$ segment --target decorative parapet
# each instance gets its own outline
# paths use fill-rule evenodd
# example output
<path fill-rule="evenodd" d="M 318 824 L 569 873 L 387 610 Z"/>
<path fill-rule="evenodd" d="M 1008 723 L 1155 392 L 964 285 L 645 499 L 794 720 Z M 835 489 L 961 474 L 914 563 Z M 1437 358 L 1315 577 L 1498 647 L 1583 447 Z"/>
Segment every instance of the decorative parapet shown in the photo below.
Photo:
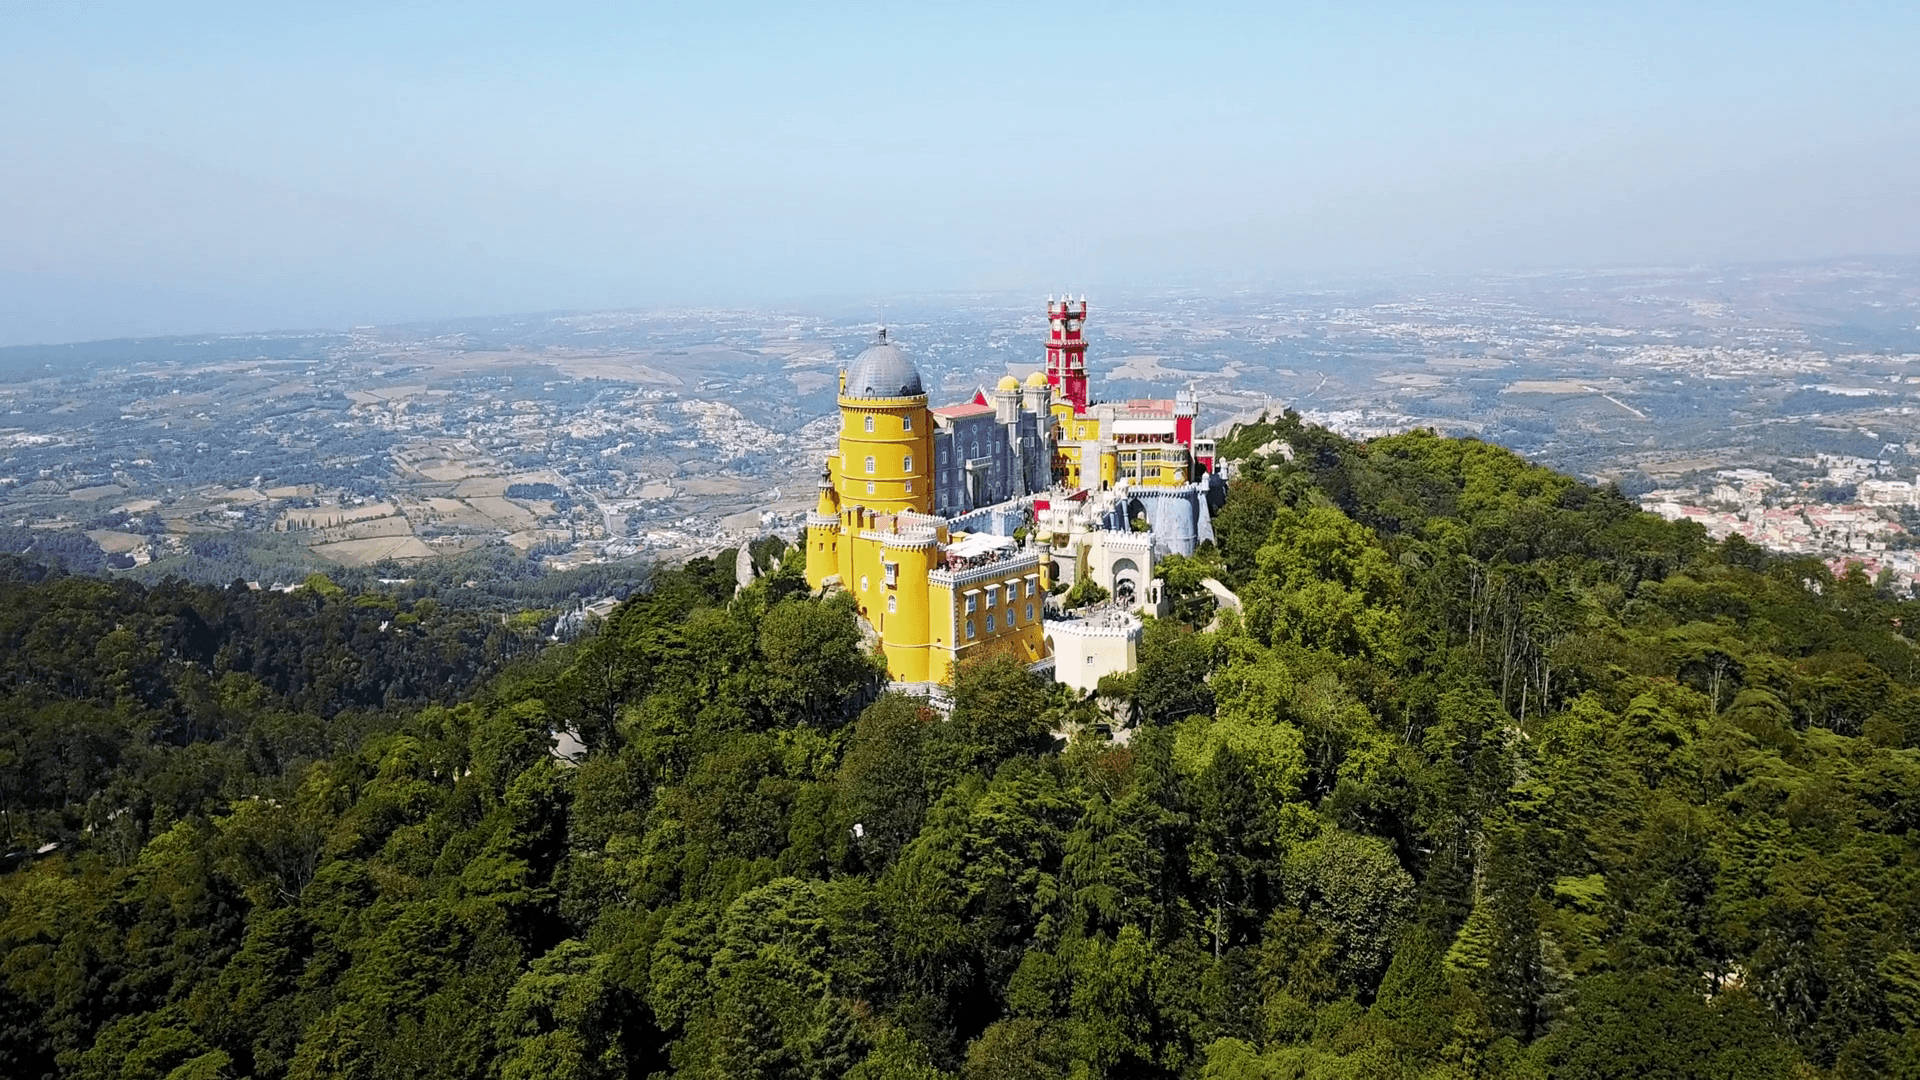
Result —
<path fill-rule="evenodd" d="M 1114 529 L 1100 530 L 1100 540 L 1108 548 L 1118 553 L 1149 555 L 1152 549 L 1153 541 L 1151 533 L 1139 533 Z"/>
<path fill-rule="evenodd" d="M 1034 499 L 1033 495 L 1026 495 L 972 509 L 945 519 L 951 530 L 959 532 L 972 532 L 991 531 L 985 527 L 991 525 L 995 514 L 1030 508 Z"/>
<path fill-rule="evenodd" d="M 928 400 L 927 394 L 887 397 L 853 397 L 842 393 L 837 396 L 837 402 L 843 406 L 851 405 L 857 407 L 878 407 L 883 408 L 925 405 Z"/>
<path fill-rule="evenodd" d="M 824 515 L 813 512 L 808 512 L 806 520 L 808 528 L 829 528 L 837 531 L 840 527 L 840 518 L 836 515 Z"/>
<path fill-rule="evenodd" d="M 1048 619 L 1044 627 L 1046 634 L 1083 639 L 1105 639 L 1138 641 L 1143 633 L 1144 624 L 1138 619 L 1130 616 L 1120 617 L 1107 616 L 1092 618 Z"/>
<path fill-rule="evenodd" d="M 1128 497 L 1143 498 L 1189 498 L 1203 490 L 1200 484 L 1195 483 L 1167 486 L 1128 483 L 1122 486 L 1116 486 L 1116 490 L 1122 490 Z"/>
<path fill-rule="evenodd" d="M 929 584 L 958 588 L 984 581 L 997 580 L 1008 577 L 1021 576 L 1038 570 L 1039 560 L 1037 555 L 1025 555 L 959 571 L 933 570 L 928 574 Z"/>
<path fill-rule="evenodd" d="M 884 547 L 897 550 L 926 550 L 938 545 L 938 536 L 932 529 L 916 528 L 894 532 L 863 530 L 858 534 L 861 539 L 879 543 Z"/>

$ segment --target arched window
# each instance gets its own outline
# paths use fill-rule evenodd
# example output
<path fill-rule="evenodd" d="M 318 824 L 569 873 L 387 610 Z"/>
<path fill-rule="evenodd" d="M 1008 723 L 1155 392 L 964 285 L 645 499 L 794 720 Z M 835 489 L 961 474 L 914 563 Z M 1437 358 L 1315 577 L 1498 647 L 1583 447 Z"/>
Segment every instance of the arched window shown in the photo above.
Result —
<path fill-rule="evenodd" d="M 875 431 L 875 420 L 873 416 L 869 415 L 865 417 L 865 431 L 871 433 Z"/>
<path fill-rule="evenodd" d="M 995 616 L 989 613 L 986 617 L 986 624 L 985 628 L 987 633 L 993 633 L 995 629 Z"/>
<path fill-rule="evenodd" d="M 902 469 L 906 472 L 911 472 L 913 469 L 913 457 L 909 454 L 904 456 Z"/>
<path fill-rule="evenodd" d="M 912 417 L 910 413 L 902 416 L 902 431 L 913 431 Z"/>
<path fill-rule="evenodd" d="M 913 493 L 913 481 L 909 479 L 905 481 L 905 492 L 909 494 Z"/>
<path fill-rule="evenodd" d="M 866 575 L 862 575 L 860 582 L 860 587 L 861 591 L 868 591 L 869 587 L 869 579 Z"/>
<path fill-rule="evenodd" d="M 887 609 L 888 613 L 896 613 L 897 609 L 897 596 L 890 594 L 887 601 Z"/>
<path fill-rule="evenodd" d="M 876 473 L 876 459 L 872 456 L 865 457 L 865 472 L 870 475 Z"/>
<path fill-rule="evenodd" d="M 870 495 L 875 494 L 876 488 L 875 482 L 869 480 L 866 484 L 866 494 Z"/>

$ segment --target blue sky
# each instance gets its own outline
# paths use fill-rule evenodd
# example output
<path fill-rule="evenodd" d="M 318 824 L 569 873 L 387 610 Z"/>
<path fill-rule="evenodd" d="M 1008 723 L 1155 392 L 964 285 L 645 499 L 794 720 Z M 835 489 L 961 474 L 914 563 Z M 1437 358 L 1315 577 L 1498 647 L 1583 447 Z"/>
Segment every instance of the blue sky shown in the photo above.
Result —
<path fill-rule="evenodd" d="M 326 326 L 554 308 L 740 305 L 977 289 L 1109 289 L 1201 284 L 1293 285 L 1333 276 L 1920 253 L 1920 3 L 1550 4 L 763 5 L 229 4 L 0 0 L 0 344 L 152 333 Z"/>

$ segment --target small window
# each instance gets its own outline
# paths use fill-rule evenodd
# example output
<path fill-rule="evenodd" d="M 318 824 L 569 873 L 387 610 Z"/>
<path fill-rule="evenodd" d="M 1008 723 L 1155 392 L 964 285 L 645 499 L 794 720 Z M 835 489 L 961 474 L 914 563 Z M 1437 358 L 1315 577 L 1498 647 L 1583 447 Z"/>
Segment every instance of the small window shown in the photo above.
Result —
<path fill-rule="evenodd" d="M 1004 587 L 1004 593 L 1005 601 L 1010 607 L 1013 602 L 1017 594 L 1017 586 L 1010 584 Z"/>
<path fill-rule="evenodd" d="M 909 494 L 913 493 L 913 481 L 910 479 L 905 482 L 905 492 Z"/>
<path fill-rule="evenodd" d="M 875 482 L 869 480 L 866 484 L 866 494 L 870 495 L 875 494 L 876 488 Z"/>
<path fill-rule="evenodd" d="M 866 432 L 871 433 L 875 431 L 875 418 L 870 415 L 865 417 L 864 427 Z"/>
<path fill-rule="evenodd" d="M 993 633 L 995 630 L 995 617 L 991 614 L 986 615 L 986 623 L 985 628 L 987 633 Z"/>
<path fill-rule="evenodd" d="M 864 461 L 866 474 L 871 475 L 876 472 L 876 459 L 872 456 L 867 456 Z"/>
<path fill-rule="evenodd" d="M 939 461 L 940 465 L 945 466 L 948 462 L 948 452 L 944 447 L 939 450 Z"/>
<path fill-rule="evenodd" d="M 897 613 L 897 596 L 893 595 L 889 595 L 887 601 L 887 610 L 889 614 Z"/>
<path fill-rule="evenodd" d="M 1025 595 L 1030 598 L 1035 594 L 1035 589 L 1036 585 L 1034 581 L 1030 579 L 1025 582 Z"/>
<path fill-rule="evenodd" d="M 1033 611 L 1033 604 L 1027 603 L 1025 610 L 1025 615 L 1028 621 L 1030 621 L 1034 618 Z"/>
<path fill-rule="evenodd" d="M 995 591 L 989 587 L 985 592 L 986 606 L 992 608 L 995 602 Z"/>
<path fill-rule="evenodd" d="M 970 614 L 975 613 L 978 596 L 970 595 L 966 597 L 965 609 L 966 613 Z"/>
<path fill-rule="evenodd" d="M 913 430 L 912 416 L 909 414 L 902 417 L 902 431 L 908 431 Z"/>
<path fill-rule="evenodd" d="M 976 635 L 974 622 L 971 620 L 966 620 L 966 635 L 969 640 L 973 639 Z"/>
<path fill-rule="evenodd" d="M 869 587 L 869 578 L 863 574 L 860 581 L 860 587 L 861 591 L 868 591 Z"/>
<path fill-rule="evenodd" d="M 906 472 L 911 472 L 913 469 L 913 457 L 909 454 L 904 456 L 902 469 Z"/>

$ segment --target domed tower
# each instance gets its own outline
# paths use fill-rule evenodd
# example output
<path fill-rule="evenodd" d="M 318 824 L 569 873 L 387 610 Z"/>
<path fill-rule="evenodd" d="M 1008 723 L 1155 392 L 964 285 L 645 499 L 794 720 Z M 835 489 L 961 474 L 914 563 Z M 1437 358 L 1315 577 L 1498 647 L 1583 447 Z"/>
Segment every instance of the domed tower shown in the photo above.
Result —
<path fill-rule="evenodd" d="M 877 512 L 929 512 L 933 504 L 932 477 L 932 435 L 927 395 L 916 367 L 881 328 L 871 345 L 857 356 L 842 374 L 838 402 L 842 420 L 838 474 L 840 507 L 862 506 Z"/>
<path fill-rule="evenodd" d="M 1020 381 L 1012 375 L 1005 375 L 998 382 L 995 393 L 996 422 L 1002 425 L 1009 425 L 1017 422 L 1020 402 Z"/>
<path fill-rule="evenodd" d="M 1055 422 L 1051 414 L 1051 389 L 1043 372 L 1036 370 L 1029 375 L 1022 388 L 1023 410 L 1035 416 L 1036 453 L 1035 472 L 1029 486 L 1035 491 L 1044 491 L 1054 480 L 1054 432 Z"/>

